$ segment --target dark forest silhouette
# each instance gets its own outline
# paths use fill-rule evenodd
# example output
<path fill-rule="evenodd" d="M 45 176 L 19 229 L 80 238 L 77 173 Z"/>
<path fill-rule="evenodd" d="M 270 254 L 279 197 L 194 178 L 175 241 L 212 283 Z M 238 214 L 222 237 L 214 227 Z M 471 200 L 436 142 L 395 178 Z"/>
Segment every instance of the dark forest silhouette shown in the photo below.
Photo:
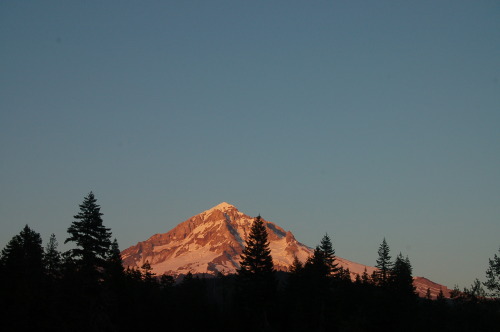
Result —
<path fill-rule="evenodd" d="M 326 234 L 305 263 L 296 259 L 287 273 L 274 269 L 266 230 L 259 215 L 254 221 L 236 274 L 227 275 L 219 274 L 213 277 L 186 275 L 179 281 L 168 275 L 157 276 L 153 273 L 149 262 L 145 262 L 140 269 L 123 267 L 117 240 L 111 240 L 111 230 L 104 226 L 99 206 L 92 192 L 85 197 L 68 230 L 68 237 L 65 242 L 74 244 L 74 248 L 63 253 L 57 251 L 58 243 L 53 233 L 44 249 L 40 235 L 27 225 L 2 250 L 0 258 L 0 319 L 3 331 L 136 331 L 158 329 L 174 331 L 439 331 L 495 331 L 500 327 L 500 258 L 496 255 L 491 259 L 484 284 L 491 293 L 485 291 L 477 278 L 472 286 L 461 291 L 456 286 L 450 299 L 444 297 L 442 291 L 436 300 L 418 297 L 413 286 L 412 267 L 409 259 L 400 253 L 392 262 L 389 246 L 384 238 L 378 250 L 377 269 L 370 277 L 366 272 L 352 280 L 350 271 L 338 266 L 331 238 Z"/>

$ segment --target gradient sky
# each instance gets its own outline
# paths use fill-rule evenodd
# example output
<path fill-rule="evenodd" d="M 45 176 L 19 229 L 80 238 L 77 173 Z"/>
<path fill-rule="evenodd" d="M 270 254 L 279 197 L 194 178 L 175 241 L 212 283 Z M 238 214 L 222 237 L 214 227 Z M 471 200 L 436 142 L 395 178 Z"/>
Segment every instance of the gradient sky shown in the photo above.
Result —
<path fill-rule="evenodd" d="M 500 236 L 500 1 L 441 1 L 0 1 L 0 248 L 27 224 L 40 233 L 45 241 L 55 232 L 63 250 L 66 232 L 85 195 L 93 190 L 102 208 L 105 225 L 111 228 L 123 249 L 156 233 L 166 232 L 180 222 L 225 200 L 251 216 L 258 214 L 292 232 L 304 244 L 315 247 L 326 231 L 331 235 L 338 256 L 374 266 L 379 245 L 385 235 L 394 258 L 401 251 L 413 264 L 415 274 L 446 285 L 469 286 L 476 277 L 484 281 L 489 258 L 499 251 Z"/>

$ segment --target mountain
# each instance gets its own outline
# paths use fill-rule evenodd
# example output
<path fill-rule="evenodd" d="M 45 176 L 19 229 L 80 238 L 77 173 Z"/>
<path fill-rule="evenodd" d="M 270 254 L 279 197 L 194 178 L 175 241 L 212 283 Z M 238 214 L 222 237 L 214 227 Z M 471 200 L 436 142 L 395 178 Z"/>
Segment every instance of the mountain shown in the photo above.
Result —
<path fill-rule="evenodd" d="M 125 266 L 140 267 L 147 259 L 156 274 L 184 274 L 189 272 L 214 274 L 218 272 L 227 273 L 234 273 L 239 267 L 239 260 L 254 218 L 244 214 L 232 205 L 224 202 L 212 208 L 188 219 L 166 233 L 153 235 L 149 239 L 127 249 L 122 252 L 122 256 Z M 291 232 L 287 232 L 282 228 L 271 222 L 263 220 L 266 226 L 275 267 L 284 270 L 291 265 L 295 254 L 301 261 L 305 261 L 312 252 L 310 248 L 298 242 Z"/>
<path fill-rule="evenodd" d="M 158 275 L 164 274 L 177 275 L 189 273 L 198 274 L 235 273 L 239 266 L 240 255 L 242 252 L 254 218 L 242 213 L 233 205 L 224 202 L 184 221 L 168 232 L 151 236 L 148 240 L 140 242 L 122 251 L 123 266 L 132 268 L 141 267 L 147 260 L 151 265 L 152 271 Z M 263 219 L 268 232 L 268 238 L 275 268 L 286 271 L 293 261 L 295 256 L 303 263 L 312 254 L 313 250 L 295 239 L 294 235 L 275 224 Z M 424 295 L 429 287 L 433 296 L 437 296 L 441 287 L 447 296 L 448 291 L 446 287 L 433 283 L 427 279 L 416 277 L 415 282 L 418 292 Z M 339 264 L 345 268 L 349 268 L 353 279 L 356 274 L 362 274 L 365 268 L 370 275 L 376 268 L 349 261 L 343 258 L 337 257 Z"/>

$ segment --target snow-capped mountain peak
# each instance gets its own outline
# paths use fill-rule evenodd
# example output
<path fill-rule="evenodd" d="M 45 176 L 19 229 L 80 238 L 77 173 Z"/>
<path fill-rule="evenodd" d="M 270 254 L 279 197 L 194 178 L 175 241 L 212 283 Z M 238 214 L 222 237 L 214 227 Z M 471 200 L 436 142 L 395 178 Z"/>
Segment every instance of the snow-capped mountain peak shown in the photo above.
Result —
<path fill-rule="evenodd" d="M 147 260 L 151 265 L 153 272 L 159 275 L 165 274 L 176 275 L 191 273 L 202 273 L 215 274 L 219 272 L 226 273 L 234 273 L 239 267 L 240 256 L 245 246 L 254 218 L 242 213 L 234 206 L 225 201 L 207 210 L 184 221 L 168 232 L 151 236 L 150 238 L 122 251 L 122 258 L 125 267 L 141 267 Z M 262 219 L 266 227 L 275 269 L 288 270 L 295 257 L 304 262 L 314 253 L 312 249 L 297 241 L 292 233 L 271 222 Z M 366 270 L 370 275 L 376 268 L 349 261 L 343 258 L 337 257 L 338 263 L 345 268 L 349 268 L 352 278 L 357 274 L 361 275 Z M 415 284 L 420 293 L 429 286 L 416 277 Z M 446 287 L 442 285 L 445 295 L 448 291 Z M 439 289 L 433 283 L 432 290 Z"/>
<path fill-rule="evenodd" d="M 211 212 L 215 210 L 224 211 L 222 212 L 229 210 L 233 210 L 233 209 L 237 210 L 238 209 L 234 206 L 226 202 L 221 202 L 221 203 L 217 205 L 206 211 L 204 212 Z"/>
<path fill-rule="evenodd" d="M 234 273 L 239 267 L 239 260 L 254 218 L 242 213 L 234 206 L 226 202 L 223 202 L 181 223 L 173 229 L 166 233 L 154 235 L 149 239 L 127 249 L 122 252 L 122 256 L 125 266 L 140 267 L 145 261 L 149 261 L 154 272 L 159 275 L 164 273 L 176 275 L 189 272 L 196 273 L 213 273 L 221 272 Z M 292 263 L 295 255 L 304 262 L 311 253 L 311 249 L 297 241 L 291 232 L 287 232 L 276 224 L 263 220 L 267 229 L 275 266 L 279 269 L 285 269 Z"/>

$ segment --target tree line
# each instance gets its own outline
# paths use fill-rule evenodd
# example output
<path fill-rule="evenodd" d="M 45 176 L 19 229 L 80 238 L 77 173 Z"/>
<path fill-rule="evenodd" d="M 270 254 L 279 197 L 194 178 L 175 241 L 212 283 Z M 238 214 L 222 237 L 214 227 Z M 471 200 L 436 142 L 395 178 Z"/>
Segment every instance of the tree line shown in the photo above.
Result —
<path fill-rule="evenodd" d="M 338 264 L 331 238 L 327 233 L 306 261 L 302 262 L 296 257 L 288 272 L 274 270 L 266 228 L 260 216 L 255 218 L 242 255 L 237 273 L 209 278 L 188 273 L 179 281 L 168 275 L 155 275 L 148 261 L 139 268 L 124 269 L 117 240 L 112 238 L 111 230 L 104 226 L 101 210 L 92 191 L 84 199 L 67 231 L 68 235 L 64 242 L 74 246 L 65 252 L 59 252 L 57 238 L 53 233 L 44 248 L 40 234 L 26 226 L 7 243 L 0 256 L 0 317 L 4 331 L 131 331 L 157 329 L 191 331 L 397 331 L 443 330 L 448 331 L 494 331 L 500 326 L 500 258 L 496 254 L 489 262 L 485 284 L 476 279 L 471 288 L 455 288 L 449 300 L 441 292 L 436 300 L 431 300 L 429 290 L 427 298 L 418 298 L 413 285 L 412 268 L 409 258 L 399 253 L 393 261 L 385 237 L 378 249 L 377 269 L 372 273 L 353 274 Z"/>

